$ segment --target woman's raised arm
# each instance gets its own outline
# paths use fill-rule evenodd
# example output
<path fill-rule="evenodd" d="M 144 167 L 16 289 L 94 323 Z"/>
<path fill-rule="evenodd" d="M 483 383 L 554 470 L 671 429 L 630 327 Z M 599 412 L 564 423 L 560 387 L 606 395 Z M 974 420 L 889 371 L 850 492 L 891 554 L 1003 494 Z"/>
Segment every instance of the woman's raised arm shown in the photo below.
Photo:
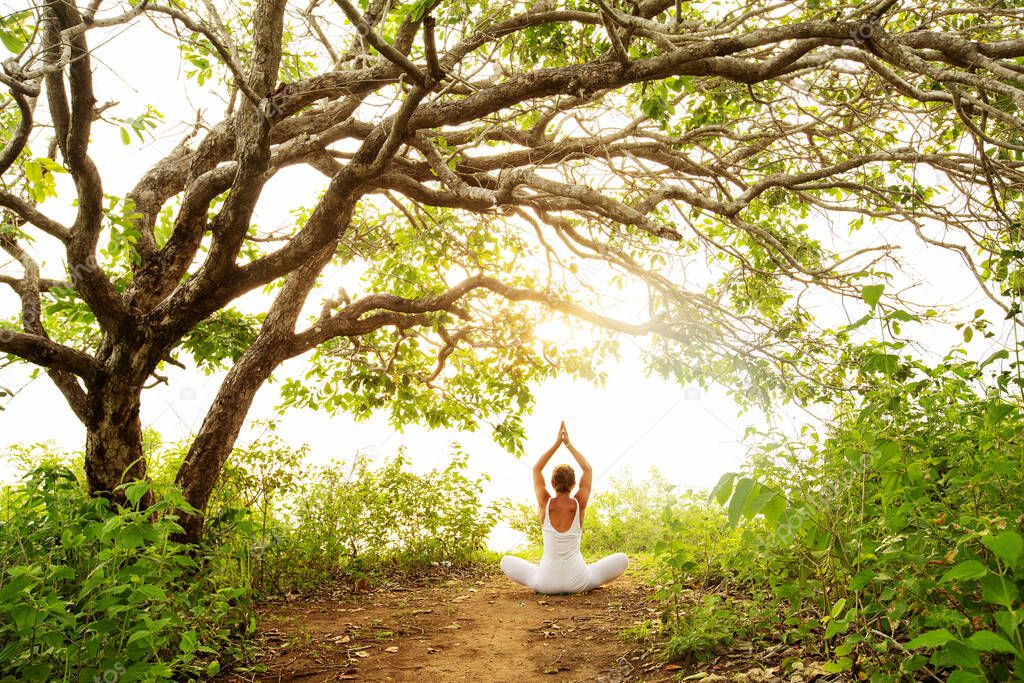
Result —
<path fill-rule="evenodd" d="M 550 495 L 547 489 L 543 473 L 544 468 L 563 442 L 562 433 L 564 426 L 564 421 L 558 437 L 553 445 L 540 456 L 533 468 L 533 481 L 538 504 L 542 508 L 545 506 Z"/>
<path fill-rule="evenodd" d="M 593 470 L 591 465 L 577 448 L 570 441 L 566 430 L 562 439 L 573 456 L 582 469 L 582 475 L 580 479 L 577 497 L 581 505 L 585 506 L 590 497 L 593 478 Z"/>

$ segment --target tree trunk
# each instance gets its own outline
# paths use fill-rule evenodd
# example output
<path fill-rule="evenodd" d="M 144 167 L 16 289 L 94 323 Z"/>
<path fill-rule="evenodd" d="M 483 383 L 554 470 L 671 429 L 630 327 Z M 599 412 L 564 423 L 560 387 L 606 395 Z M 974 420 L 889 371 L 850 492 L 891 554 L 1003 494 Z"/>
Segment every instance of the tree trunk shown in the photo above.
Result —
<path fill-rule="evenodd" d="M 90 492 L 111 498 L 122 505 L 126 498 L 116 490 L 120 484 L 146 478 L 146 466 L 143 450 L 143 436 L 140 416 L 141 396 L 141 387 L 120 378 L 110 378 L 101 386 L 96 388 L 91 402 L 86 441 L 85 458 L 85 471 Z M 142 503 L 148 504 L 149 496 Z"/>
<path fill-rule="evenodd" d="M 229 371 L 178 473 L 176 481 L 182 490 L 186 501 L 199 511 L 195 515 L 182 515 L 181 522 L 185 530 L 184 541 L 196 542 L 202 533 L 207 505 L 225 463 L 230 454 L 256 394 L 282 360 L 296 354 L 296 349 L 290 344 L 299 312 L 318 274 L 335 253 L 339 237 L 335 237 L 289 276 L 267 314 L 260 332 L 256 339 Z M 352 209 L 351 203 L 340 219 L 347 225 Z"/>
<path fill-rule="evenodd" d="M 230 454 L 256 394 L 277 365 L 276 354 L 272 344 L 260 338 L 232 367 L 218 391 L 217 395 L 177 474 L 177 484 L 181 487 L 185 500 L 197 510 L 198 514 L 182 514 L 180 522 L 185 530 L 182 540 L 191 543 L 198 541 L 203 529 L 207 505 L 225 463 Z"/>

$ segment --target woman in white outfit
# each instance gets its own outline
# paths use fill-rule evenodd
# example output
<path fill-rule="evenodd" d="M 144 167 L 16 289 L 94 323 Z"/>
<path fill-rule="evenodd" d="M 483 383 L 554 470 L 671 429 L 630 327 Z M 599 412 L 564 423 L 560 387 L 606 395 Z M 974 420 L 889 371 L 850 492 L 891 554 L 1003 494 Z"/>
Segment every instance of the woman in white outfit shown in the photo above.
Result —
<path fill-rule="evenodd" d="M 572 593 L 590 591 L 623 575 L 628 565 L 627 555 L 618 552 L 591 564 L 586 563 L 580 551 L 582 524 L 591 490 L 593 471 L 589 463 L 571 443 L 563 421 L 555 444 L 543 454 L 533 468 L 533 481 L 538 503 L 543 536 L 543 554 L 538 566 L 514 556 L 503 556 L 500 565 L 502 570 L 509 578 L 540 593 Z M 543 474 L 544 467 L 563 443 L 583 470 L 578 491 L 574 497 L 570 495 L 575 483 L 575 471 L 568 465 L 559 465 L 553 470 L 551 482 L 556 494 L 552 497 L 548 492 Z"/>

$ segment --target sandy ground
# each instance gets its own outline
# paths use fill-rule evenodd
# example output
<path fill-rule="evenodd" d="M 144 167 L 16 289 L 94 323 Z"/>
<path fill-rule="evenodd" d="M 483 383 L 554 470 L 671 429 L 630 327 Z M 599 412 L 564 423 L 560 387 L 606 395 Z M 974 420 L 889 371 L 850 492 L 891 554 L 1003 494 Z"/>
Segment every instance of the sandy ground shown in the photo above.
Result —
<path fill-rule="evenodd" d="M 565 596 L 543 596 L 518 586 L 499 575 L 461 577 L 422 586 L 391 586 L 367 592 L 313 600 L 297 599 L 263 606 L 259 636 L 266 673 L 224 676 L 224 680 L 295 681 L 600 681 L 608 683 L 641 680 L 666 680 L 672 677 L 657 664 L 646 663 L 632 644 L 618 635 L 622 630 L 655 614 L 649 588 L 628 575 L 611 584 L 588 594 Z"/>

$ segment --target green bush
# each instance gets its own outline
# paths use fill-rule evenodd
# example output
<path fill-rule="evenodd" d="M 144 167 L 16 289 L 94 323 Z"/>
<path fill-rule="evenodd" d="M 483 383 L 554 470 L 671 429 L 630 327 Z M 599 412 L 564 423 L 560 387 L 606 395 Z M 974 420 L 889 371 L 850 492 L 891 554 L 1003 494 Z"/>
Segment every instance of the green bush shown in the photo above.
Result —
<path fill-rule="evenodd" d="M 872 680 L 896 680 L 905 675 L 948 675 L 950 681 L 1024 680 L 1024 611 L 1019 600 L 1024 589 L 1024 413 L 1008 372 L 987 381 L 982 364 L 950 358 L 934 367 L 892 355 L 885 371 L 870 375 L 859 399 L 839 407 L 834 425 L 822 436 L 807 431 L 798 445 L 782 439 L 763 445 L 747 476 L 726 475 L 715 492 L 735 520 L 747 518 L 747 542 L 752 549 L 742 569 L 751 582 L 767 583 L 775 597 L 788 603 L 792 622 L 803 621 L 808 641 L 830 657 L 829 670 L 871 675 Z"/>
<path fill-rule="evenodd" d="M 280 519 L 271 529 L 271 540 L 261 549 L 267 589 L 275 591 L 309 590 L 335 579 L 355 580 L 382 568 L 418 569 L 437 563 L 463 563 L 484 547 L 485 538 L 495 523 L 500 504 L 484 506 L 480 496 L 485 479 L 468 479 L 465 474 L 467 456 L 457 450 L 447 467 L 420 475 L 407 470 L 408 460 L 401 450 L 397 456 L 376 469 L 370 460 L 361 454 L 348 463 L 333 462 L 310 473 L 298 488 Z"/>
<path fill-rule="evenodd" d="M 4 681 L 107 680 L 136 681 L 212 675 L 220 669 L 219 652 L 231 652 L 235 638 L 253 627 L 246 577 L 224 572 L 238 564 L 229 547 L 186 547 L 170 540 L 180 529 L 171 511 L 187 507 L 174 488 L 160 487 L 158 503 L 146 510 L 113 508 L 107 499 L 89 497 L 72 470 L 52 463 L 32 471 L 20 485 L 5 490 L 0 527 L 0 675 Z M 128 499 L 137 503 L 151 486 L 143 482 L 124 487 Z"/>
<path fill-rule="evenodd" d="M 619 476 L 615 476 L 594 496 L 586 511 L 586 530 L 582 542 L 582 550 L 589 555 L 602 555 L 616 552 L 637 553 L 651 552 L 658 541 L 664 538 L 669 531 L 666 525 L 666 511 L 687 507 L 690 494 L 676 492 L 675 487 L 657 469 L 651 469 L 642 482 L 635 482 L 628 471 Z"/>
<path fill-rule="evenodd" d="M 707 661 L 719 654 L 718 647 L 731 645 L 735 640 L 753 637 L 765 622 L 765 614 L 762 607 L 754 601 L 711 593 L 699 596 L 695 602 L 674 613 L 674 617 L 665 620 L 659 634 L 664 642 L 661 646 L 664 657 L 670 660 L 686 660 Z"/>
<path fill-rule="evenodd" d="M 303 449 L 290 449 L 272 436 L 236 450 L 214 489 L 202 544 L 188 547 L 171 540 L 180 530 L 173 511 L 189 509 L 176 488 L 166 483 L 137 482 L 123 487 L 133 505 L 152 489 L 158 502 L 144 511 L 114 507 L 107 499 L 89 497 L 81 480 L 81 459 L 44 445 L 13 449 L 11 458 L 24 472 L 31 461 L 47 463 L 0 493 L 0 680 L 144 680 L 209 677 L 230 661 L 239 659 L 256 624 L 251 598 L 258 593 L 310 590 L 338 579 L 350 580 L 382 571 L 423 569 L 437 563 L 466 563 L 482 548 L 501 504 L 483 505 L 480 496 L 484 480 L 465 476 L 467 456 L 457 450 L 447 467 L 421 475 L 410 472 L 404 453 L 376 468 L 366 456 L 305 471 Z M 147 451 L 154 477 L 169 478 L 187 450 L 187 442 L 162 445 L 155 433 L 147 436 Z M 59 463 L 71 461 L 76 470 Z"/>

